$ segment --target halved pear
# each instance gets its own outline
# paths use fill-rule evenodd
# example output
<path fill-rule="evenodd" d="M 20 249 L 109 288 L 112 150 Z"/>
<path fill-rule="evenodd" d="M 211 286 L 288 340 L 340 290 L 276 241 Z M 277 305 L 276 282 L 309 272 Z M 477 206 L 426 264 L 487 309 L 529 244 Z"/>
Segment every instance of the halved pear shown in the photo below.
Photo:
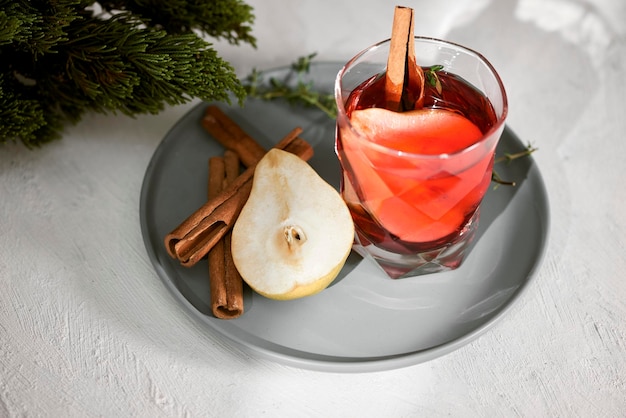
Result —
<path fill-rule="evenodd" d="M 308 163 L 288 152 L 272 148 L 259 162 L 255 170 L 251 193 L 233 228 L 231 246 L 234 263 L 245 282 L 256 292 L 271 299 L 288 300 L 315 294 L 326 288 L 335 278 L 343 266 L 351 250 L 354 237 L 354 225 L 346 204 L 337 191 L 317 174 Z"/>

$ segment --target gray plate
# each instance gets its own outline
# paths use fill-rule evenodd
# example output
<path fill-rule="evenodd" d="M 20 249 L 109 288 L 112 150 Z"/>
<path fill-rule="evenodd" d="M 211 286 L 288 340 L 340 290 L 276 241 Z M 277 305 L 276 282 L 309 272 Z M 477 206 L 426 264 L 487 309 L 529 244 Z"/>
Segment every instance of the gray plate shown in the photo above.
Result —
<path fill-rule="evenodd" d="M 478 238 L 464 264 L 456 271 L 396 280 L 389 279 L 374 265 L 353 253 L 338 278 L 324 291 L 314 296 L 292 301 L 272 301 L 247 290 L 245 296 L 245 314 L 236 320 L 221 320 L 211 317 L 207 265 L 203 262 L 191 268 L 182 267 L 166 254 L 163 237 L 205 202 L 208 156 L 222 153 L 223 149 L 203 130 L 200 123 L 206 104 L 200 104 L 183 117 L 171 130 L 158 147 L 147 169 L 141 193 L 140 208 L 141 228 L 147 251 L 159 276 L 174 295 L 211 332 L 229 338 L 252 352 L 288 365 L 318 370 L 346 372 L 361 372 L 391 369 L 423 362 L 448 353 L 470 342 L 489 329 L 523 293 L 540 264 L 546 245 L 549 226 L 548 199 L 540 173 L 532 158 L 525 158 L 508 165 L 499 163 L 497 170 L 501 177 L 518 182 L 516 187 L 501 186 L 488 192 L 483 204 Z M 309 163 L 330 183 L 339 186 L 339 166 L 334 153 L 334 122 L 318 111 L 292 107 L 282 102 L 264 102 L 249 100 L 244 107 L 223 105 L 223 110 L 263 145 L 269 147 L 297 125 L 304 129 L 302 136 L 315 147 L 315 156 Z M 319 63 L 312 66 L 310 76 L 317 88 L 330 91 L 340 64 Z M 521 151 L 525 145 L 506 127 L 497 153 Z M 287 69 L 265 73 L 269 76 L 284 77 Z"/>

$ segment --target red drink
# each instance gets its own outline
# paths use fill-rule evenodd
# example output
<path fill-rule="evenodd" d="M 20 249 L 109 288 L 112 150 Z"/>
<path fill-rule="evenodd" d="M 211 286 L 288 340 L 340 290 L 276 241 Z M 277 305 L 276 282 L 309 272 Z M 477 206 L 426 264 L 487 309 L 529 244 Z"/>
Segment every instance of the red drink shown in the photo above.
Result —
<path fill-rule="evenodd" d="M 425 83 L 424 110 L 408 112 L 400 120 L 388 111 L 373 113 L 361 122 L 355 122 L 356 112 L 363 109 L 385 108 L 384 75 L 368 79 L 351 92 L 345 104 L 346 115 L 353 121 L 352 126 L 340 126 L 337 132 L 337 151 L 343 167 L 342 193 L 351 211 L 362 245 L 373 244 L 377 247 L 398 254 L 410 254 L 433 250 L 454 241 L 463 231 L 474 215 L 490 183 L 495 144 L 487 149 L 478 145 L 471 151 L 472 145 L 480 142 L 497 122 L 497 116 L 491 103 L 481 92 L 458 76 L 442 71 L 432 72 L 430 76 L 438 78 L 439 86 Z M 364 146 L 356 141 L 354 130 L 368 136 L 372 146 Z M 441 154 L 448 154 L 451 158 L 441 158 Z M 387 149 L 406 153 L 400 155 Z M 372 120 L 376 117 L 392 120 Z M 430 68 L 424 68 L 424 73 L 429 73 Z"/>
<path fill-rule="evenodd" d="M 491 65 L 478 53 L 459 45 L 431 38 L 414 37 L 415 59 L 425 72 L 426 79 L 423 105 L 414 110 L 412 104 L 402 103 L 406 111 L 398 112 L 388 110 L 385 96 L 385 74 L 390 54 L 390 41 L 386 40 L 367 48 L 348 61 L 338 74 L 335 85 L 335 96 L 338 109 L 336 147 L 342 170 L 342 194 L 351 211 L 356 231 L 354 251 L 378 264 L 392 279 L 454 269 L 459 267 L 476 232 L 479 218 L 479 206 L 490 184 L 495 149 L 503 130 L 507 112 L 506 93 L 499 77 Z M 390 79 L 392 87 L 399 81 Z"/>

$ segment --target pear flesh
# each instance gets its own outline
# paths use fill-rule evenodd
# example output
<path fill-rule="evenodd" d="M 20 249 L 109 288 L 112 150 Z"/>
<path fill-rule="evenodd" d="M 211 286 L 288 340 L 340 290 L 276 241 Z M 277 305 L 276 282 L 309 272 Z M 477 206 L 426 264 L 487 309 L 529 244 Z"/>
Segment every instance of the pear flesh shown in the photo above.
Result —
<path fill-rule="evenodd" d="M 337 191 L 317 174 L 308 163 L 288 152 L 277 149 L 270 149 L 256 166 L 250 195 L 233 228 L 232 235 L 232 254 L 235 265 L 245 282 L 259 294 L 272 299 L 287 300 L 312 295 L 326 288 L 337 276 L 350 253 L 354 237 L 354 225 L 347 206 Z"/>

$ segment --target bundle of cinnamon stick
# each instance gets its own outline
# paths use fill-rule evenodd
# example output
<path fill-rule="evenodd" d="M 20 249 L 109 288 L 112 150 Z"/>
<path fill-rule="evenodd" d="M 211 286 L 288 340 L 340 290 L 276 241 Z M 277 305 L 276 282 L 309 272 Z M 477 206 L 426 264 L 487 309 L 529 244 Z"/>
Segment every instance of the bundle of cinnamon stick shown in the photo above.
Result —
<path fill-rule="evenodd" d="M 256 165 L 267 151 L 216 106 L 209 105 L 201 122 L 203 127 L 226 149 L 223 156 L 214 156 L 209 159 L 209 181 L 207 202 L 199 208 L 166 236 L 164 242 L 168 254 L 179 261 L 183 266 L 190 267 L 208 256 L 211 304 L 213 314 L 218 318 L 229 319 L 237 317 L 244 313 L 243 300 L 243 285 L 242 280 L 234 265 L 230 251 L 230 231 L 249 196 Z M 307 161 L 313 156 L 313 150 L 309 143 L 299 137 L 302 129 L 298 127 L 289 132 L 275 147 L 292 153 Z M 247 168 L 240 174 L 240 165 Z"/>

